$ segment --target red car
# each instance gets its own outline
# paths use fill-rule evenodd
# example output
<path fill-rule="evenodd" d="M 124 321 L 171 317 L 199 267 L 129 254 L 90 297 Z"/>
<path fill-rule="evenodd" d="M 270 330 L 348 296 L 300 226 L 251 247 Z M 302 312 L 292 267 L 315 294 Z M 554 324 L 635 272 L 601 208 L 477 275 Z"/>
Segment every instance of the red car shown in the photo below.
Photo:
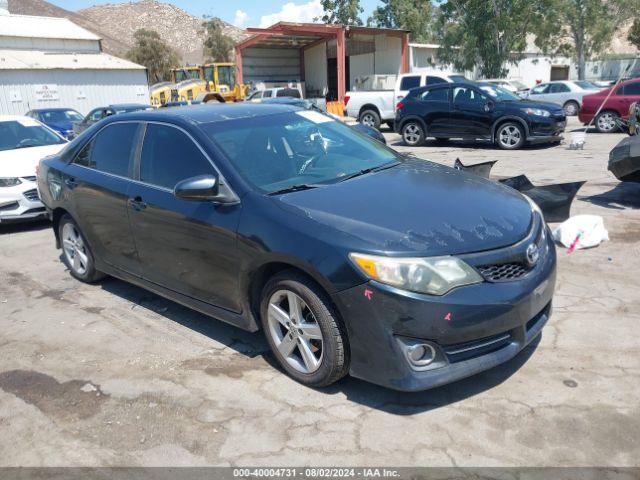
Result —
<path fill-rule="evenodd" d="M 631 103 L 640 101 L 640 77 L 622 82 L 616 86 L 583 97 L 582 102 L 582 106 L 579 113 L 579 120 L 586 125 L 592 121 L 598 109 L 611 90 L 613 88 L 613 92 L 602 108 L 595 120 L 594 124 L 598 131 L 602 133 L 608 133 L 617 131 L 619 127 L 617 120 L 621 118 L 626 120 L 629 114 L 629 110 Z"/>

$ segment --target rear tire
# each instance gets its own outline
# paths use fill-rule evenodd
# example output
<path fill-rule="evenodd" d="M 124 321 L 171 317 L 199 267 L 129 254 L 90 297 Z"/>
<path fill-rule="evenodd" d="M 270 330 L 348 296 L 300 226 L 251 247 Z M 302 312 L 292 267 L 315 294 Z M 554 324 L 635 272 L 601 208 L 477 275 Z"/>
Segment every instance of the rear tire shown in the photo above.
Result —
<path fill-rule="evenodd" d="M 371 109 L 367 109 L 362 111 L 359 116 L 358 121 L 363 124 L 375 129 L 379 130 L 381 122 L 380 115 L 376 111 Z"/>
<path fill-rule="evenodd" d="M 595 126 L 598 132 L 603 133 L 614 133 L 619 129 L 617 121 L 619 119 L 619 115 L 615 112 L 611 111 L 604 111 L 599 113 L 595 120 Z"/>
<path fill-rule="evenodd" d="M 519 123 L 513 122 L 505 122 L 499 126 L 496 132 L 496 143 L 501 149 L 514 150 L 521 148 L 525 142 L 525 135 L 524 128 Z"/>
<path fill-rule="evenodd" d="M 566 116 L 574 116 L 579 114 L 580 108 L 579 104 L 576 101 L 570 100 L 564 104 L 563 109 Z"/>
<path fill-rule="evenodd" d="M 422 125 L 420 122 L 411 120 L 403 124 L 401 131 L 402 137 L 405 144 L 409 146 L 420 146 L 424 143 L 426 134 Z"/>
<path fill-rule="evenodd" d="M 322 387 L 332 384 L 347 374 L 349 367 L 349 355 L 346 331 L 333 308 L 328 296 L 314 281 L 296 271 L 285 271 L 274 276 L 267 283 L 262 292 L 260 313 L 262 326 L 267 340 L 275 357 L 287 374 L 300 383 L 312 387 Z"/>
<path fill-rule="evenodd" d="M 61 217 L 59 222 L 58 229 L 59 238 L 62 246 L 62 258 L 63 262 L 69 270 L 71 275 L 78 280 L 87 283 L 93 283 L 105 277 L 105 274 L 95 269 L 95 264 L 94 257 L 86 240 L 79 227 L 70 215 L 66 214 Z"/>

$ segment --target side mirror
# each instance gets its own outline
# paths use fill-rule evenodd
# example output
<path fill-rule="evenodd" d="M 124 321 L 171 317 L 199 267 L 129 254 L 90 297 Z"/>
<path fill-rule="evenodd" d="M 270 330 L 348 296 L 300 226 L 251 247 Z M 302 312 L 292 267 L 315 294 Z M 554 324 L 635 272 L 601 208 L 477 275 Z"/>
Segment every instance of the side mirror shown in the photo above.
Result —
<path fill-rule="evenodd" d="M 219 190 L 219 180 L 217 176 L 211 175 L 203 175 L 190 178 L 182 181 L 177 184 L 174 189 L 174 195 L 178 198 L 186 200 L 204 201 L 211 200 L 218 200 Z"/>

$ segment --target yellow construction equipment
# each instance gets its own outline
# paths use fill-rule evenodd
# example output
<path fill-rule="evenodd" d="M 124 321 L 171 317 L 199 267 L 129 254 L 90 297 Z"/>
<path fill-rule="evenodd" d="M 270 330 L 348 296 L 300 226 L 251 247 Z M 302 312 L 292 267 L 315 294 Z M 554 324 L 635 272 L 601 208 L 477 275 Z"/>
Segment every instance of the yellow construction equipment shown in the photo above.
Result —
<path fill-rule="evenodd" d="M 217 93 L 227 102 L 243 101 L 249 89 L 248 86 L 236 84 L 236 68 L 234 63 L 211 63 L 203 65 L 182 67 L 171 70 L 171 82 L 162 82 L 151 87 L 151 105 L 158 107 L 168 102 L 187 101 L 193 100 L 207 93 Z"/>

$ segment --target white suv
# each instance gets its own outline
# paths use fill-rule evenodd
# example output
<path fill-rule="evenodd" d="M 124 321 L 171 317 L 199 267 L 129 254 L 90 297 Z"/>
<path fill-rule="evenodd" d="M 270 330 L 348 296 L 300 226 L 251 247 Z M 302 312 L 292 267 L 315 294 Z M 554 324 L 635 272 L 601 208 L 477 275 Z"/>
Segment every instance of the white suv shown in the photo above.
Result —
<path fill-rule="evenodd" d="M 39 162 L 43 157 L 56 153 L 62 149 L 68 141 L 35 119 L 22 116 L 0 116 L 0 223 L 38 218 L 46 215 L 45 209 L 39 198 L 36 182 L 36 168 Z"/>

